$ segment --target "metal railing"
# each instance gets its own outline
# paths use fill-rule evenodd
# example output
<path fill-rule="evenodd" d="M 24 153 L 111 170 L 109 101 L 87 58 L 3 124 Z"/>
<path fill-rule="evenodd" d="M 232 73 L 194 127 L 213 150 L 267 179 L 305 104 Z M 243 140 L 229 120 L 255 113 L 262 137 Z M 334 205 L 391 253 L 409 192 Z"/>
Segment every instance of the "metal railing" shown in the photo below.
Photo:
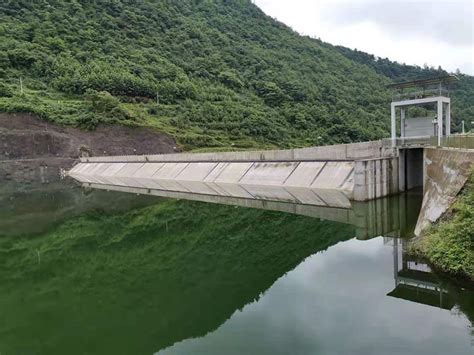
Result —
<path fill-rule="evenodd" d="M 474 149 L 474 135 L 470 134 L 457 134 L 446 137 L 442 137 L 441 142 L 441 146 L 446 147 L 454 148 L 469 149 Z"/>
<path fill-rule="evenodd" d="M 423 90 L 415 91 L 410 92 L 394 94 L 392 97 L 392 101 L 400 101 L 414 99 L 418 99 L 430 97 L 441 96 L 449 97 L 449 91 L 445 89 L 427 89 Z"/>
<path fill-rule="evenodd" d="M 388 138 L 382 140 L 382 145 L 385 147 L 415 147 L 438 146 L 438 136 L 425 136 L 423 137 L 404 137 L 406 138 L 399 137 L 394 139 Z M 454 134 L 449 136 L 441 138 L 441 143 L 439 146 L 443 147 L 465 149 L 474 149 L 474 135 L 470 134 Z"/>

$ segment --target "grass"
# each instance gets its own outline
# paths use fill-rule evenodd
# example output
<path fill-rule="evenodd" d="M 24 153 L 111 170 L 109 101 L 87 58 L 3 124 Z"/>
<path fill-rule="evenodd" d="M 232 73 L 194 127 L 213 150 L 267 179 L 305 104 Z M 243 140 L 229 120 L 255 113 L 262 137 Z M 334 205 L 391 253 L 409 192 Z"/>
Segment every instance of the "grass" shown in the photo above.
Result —
<path fill-rule="evenodd" d="M 409 251 L 426 258 L 437 268 L 452 275 L 464 277 L 474 280 L 474 171 L 473 171 L 467 184 L 460 195 L 458 199 L 445 216 L 436 224 L 429 229 L 423 236 L 412 243 Z"/>

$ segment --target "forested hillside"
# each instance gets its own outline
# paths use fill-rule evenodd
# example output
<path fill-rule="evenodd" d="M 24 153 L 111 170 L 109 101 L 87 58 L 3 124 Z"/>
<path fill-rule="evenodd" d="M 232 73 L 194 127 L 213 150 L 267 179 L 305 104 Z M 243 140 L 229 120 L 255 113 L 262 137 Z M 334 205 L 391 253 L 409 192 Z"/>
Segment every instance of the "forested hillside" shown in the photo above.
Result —
<path fill-rule="evenodd" d="M 399 63 L 391 61 L 387 58 L 377 58 L 373 55 L 368 54 L 357 50 L 353 50 L 340 46 L 334 47 L 348 58 L 355 61 L 366 65 L 374 69 L 376 72 L 385 76 L 396 82 L 434 77 L 447 74 L 449 74 L 441 68 L 436 69 L 425 66 L 424 68 Z M 454 119 L 452 123 L 452 131 L 461 132 L 461 121 L 464 120 L 467 127 L 474 118 L 474 77 L 472 76 L 463 74 L 458 71 L 454 74 L 461 80 L 450 88 L 452 91 L 452 115 Z"/>
<path fill-rule="evenodd" d="M 0 111 L 12 112 L 27 111 L 54 122 L 92 129 L 102 122 L 151 126 L 171 134 L 186 148 L 210 148 L 219 149 L 276 146 L 288 147 L 368 140 L 386 136 L 389 129 L 389 93 L 385 86 L 394 79 L 410 77 L 412 70 L 424 74 L 432 71 L 390 63 L 383 63 L 349 50 L 344 50 L 307 37 L 302 37 L 284 25 L 270 18 L 248 0 L 220 1 L 155 1 L 110 0 L 102 2 L 53 0 L 39 2 L 6 0 L 0 3 Z M 462 90 L 456 98 L 454 119 L 470 121 L 474 110 L 474 78 L 465 76 L 462 82 Z"/>

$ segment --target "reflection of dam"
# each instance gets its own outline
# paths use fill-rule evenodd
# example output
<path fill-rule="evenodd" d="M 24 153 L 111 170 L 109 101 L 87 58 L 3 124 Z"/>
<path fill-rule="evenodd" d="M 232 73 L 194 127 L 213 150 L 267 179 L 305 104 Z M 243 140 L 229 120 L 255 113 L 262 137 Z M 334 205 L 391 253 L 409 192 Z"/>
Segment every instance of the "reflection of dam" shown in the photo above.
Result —
<path fill-rule="evenodd" d="M 394 238 L 389 241 L 393 244 L 393 261 L 395 288 L 387 294 L 389 296 L 444 309 L 449 310 L 453 308 L 455 302 L 428 265 L 407 254 L 405 251 L 407 240 L 402 238 Z"/>
<path fill-rule="evenodd" d="M 311 199 L 314 195 L 312 189 L 300 188 L 299 193 L 305 197 L 305 201 L 313 203 L 302 203 L 301 200 L 284 188 L 276 186 L 268 187 L 245 197 L 236 197 L 223 194 L 201 194 L 155 189 L 147 187 L 131 186 L 118 185 L 90 182 L 84 179 L 83 186 L 89 188 L 165 197 L 254 208 L 278 211 L 317 218 L 356 226 L 356 238 L 365 239 L 388 234 L 407 234 L 407 225 L 414 225 L 421 202 L 421 191 L 414 191 L 404 194 L 365 202 L 349 201 L 339 204 L 338 196 L 340 192 L 336 191 L 334 196 L 330 197 L 334 205 L 322 204 L 317 198 Z M 230 184 L 226 184 L 226 190 L 239 190 L 242 186 Z M 328 199 L 332 192 L 326 191 Z M 81 176 L 75 176 L 80 182 Z M 145 181 L 141 181 L 142 186 Z"/>

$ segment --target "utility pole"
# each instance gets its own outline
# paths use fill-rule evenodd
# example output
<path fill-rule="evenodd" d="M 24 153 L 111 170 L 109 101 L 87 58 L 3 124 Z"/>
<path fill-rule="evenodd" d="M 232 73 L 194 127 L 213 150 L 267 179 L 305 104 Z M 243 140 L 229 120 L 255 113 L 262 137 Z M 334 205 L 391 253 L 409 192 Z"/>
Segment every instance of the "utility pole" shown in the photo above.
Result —
<path fill-rule="evenodd" d="M 158 106 L 159 104 L 159 93 L 156 93 L 156 102 Z"/>
<path fill-rule="evenodd" d="M 19 82 L 20 80 L 20 92 L 22 96 L 23 94 L 23 89 L 22 78 L 21 76 Z"/>
<path fill-rule="evenodd" d="M 465 122 L 466 121 L 462 120 L 462 134 L 465 134 Z"/>

